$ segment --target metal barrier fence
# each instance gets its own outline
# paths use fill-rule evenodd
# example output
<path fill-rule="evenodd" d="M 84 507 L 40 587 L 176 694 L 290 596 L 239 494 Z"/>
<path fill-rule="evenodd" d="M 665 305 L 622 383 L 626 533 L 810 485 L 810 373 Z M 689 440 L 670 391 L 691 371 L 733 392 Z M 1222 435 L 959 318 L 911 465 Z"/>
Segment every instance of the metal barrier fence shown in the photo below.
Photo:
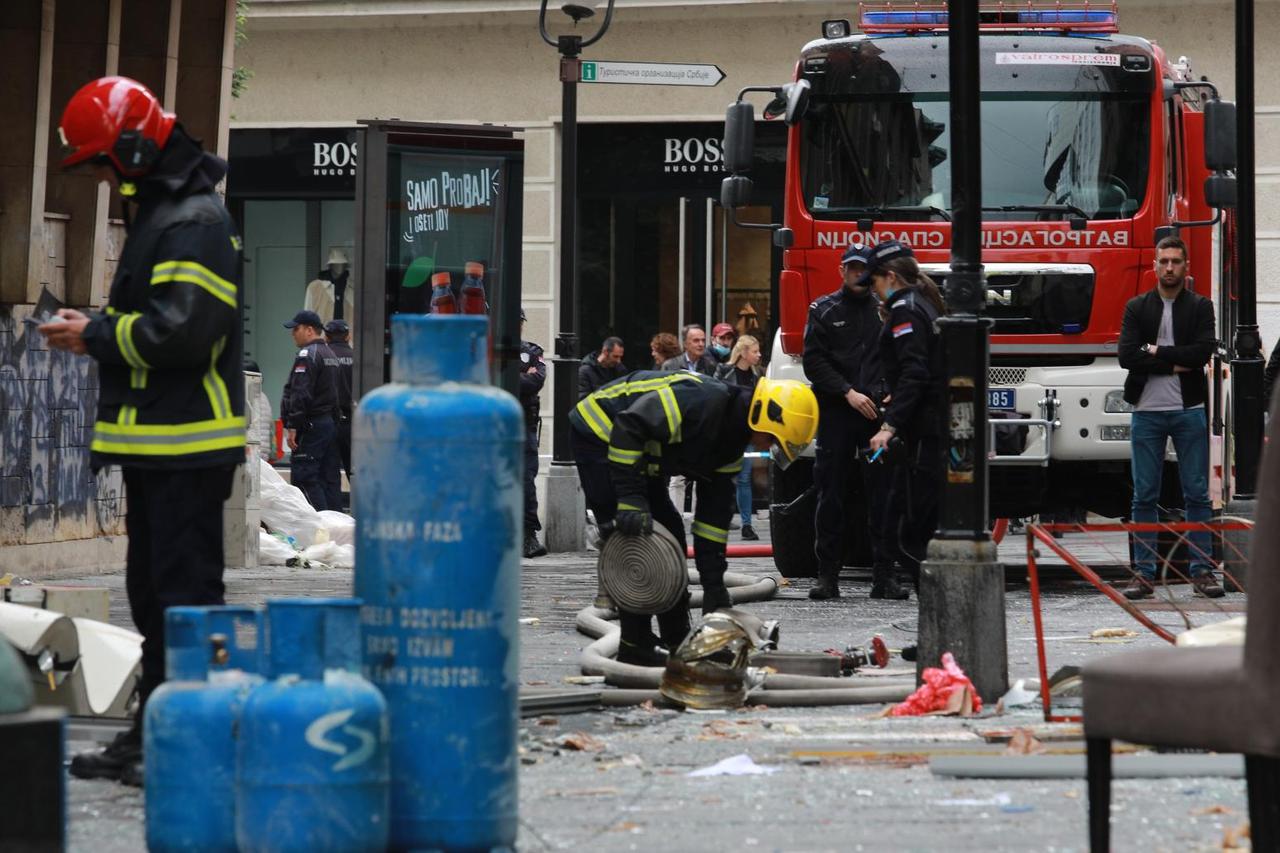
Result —
<path fill-rule="evenodd" d="M 1101 524 L 1037 523 L 1026 524 L 1026 557 L 1039 669 L 1041 702 L 1046 722 L 1080 722 L 1080 714 L 1054 714 L 1046 653 L 1039 568 L 1040 545 L 1065 562 L 1067 567 L 1114 602 L 1146 629 L 1172 645 L 1177 640 L 1171 626 L 1158 624 L 1147 612 L 1155 606 L 1178 615 L 1187 631 L 1198 626 L 1192 620 L 1187 598 L 1177 596 L 1173 587 L 1192 584 L 1189 567 L 1194 560 L 1203 559 L 1220 571 L 1227 590 L 1243 591 L 1243 584 L 1230 567 L 1247 565 L 1247 556 L 1241 544 L 1253 527 L 1253 520 L 1238 518 L 1221 518 L 1206 522 L 1112 523 Z M 1071 551 L 1074 544 L 1083 544 L 1110 557 L 1115 564 L 1128 565 L 1131 578 L 1142 578 L 1133 563 L 1134 550 L 1148 547 L 1146 539 L 1135 539 L 1135 534 L 1155 534 L 1159 539 L 1154 557 L 1159 572 L 1152 586 L 1156 601 L 1145 607 L 1128 598 Z M 1196 602 L 1208 602 L 1208 611 L 1220 614 L 1237 613 L 1239 609 L 1209 598 L 1195 598 Z M 1108 543 L 1101 534 L 1125 533 L 1129 554 L 1116 553 L 1114 542 Z M 1069 533 L 1090 535 L 1084 543 L 1069 543 L 1054 536 Z M 1192 534 L 1209 534 L 1211 543 L 1208 549 L 1194 540 Z M 1206 608 L 1197 606 L 1196 610 L 1203 613 Z"/>

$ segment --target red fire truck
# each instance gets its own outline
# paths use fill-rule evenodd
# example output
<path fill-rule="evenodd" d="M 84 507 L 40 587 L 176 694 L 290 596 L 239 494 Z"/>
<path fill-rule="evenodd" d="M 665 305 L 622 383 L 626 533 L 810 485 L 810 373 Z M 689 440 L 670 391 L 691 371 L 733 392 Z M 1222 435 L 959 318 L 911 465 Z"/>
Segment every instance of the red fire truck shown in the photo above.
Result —
<path fill-rule="evenodd" d="M 1004 429 L 991 469 L 991 513 L 994 518 L 1086 510 L 1116 518 L 1129 512 L 1129 407 L 1122 398 L 1123 372 L 1116 359 L 1123 307 L 1129 298 L 1154 286 L 1154 246 L 1162 229 L 1178 229 L 1188 244 L 1195 290 L 1213 296 L 1222 271 L 1215 269 L 1214 227 L 1235 189 L 1231 178 L 1213 172 L 1235 167 L 1221 142 L 1234 133 L 1234 107 L 1219 100 L 1213 85 L 1193 79 L 1188 59 L 1171 60 L 1160 46 L 1143 38 L 1119 35 L 1115 3 L 1022 2 L 981 3 L 982 252 L 988 283 L 987 314 L 993 319 L 988 406 L 994 417 L 1023 419 L 1025 429 Z M 736 168 L 750 152 L 751 91 L 774 92 L 766 117 L 786 114 L 789 130 L 784 226 L 774 239 L 786 248 L 778 289 L 779 323 L 768 372 L 775 378 L 804 378 L 800 357 L 808 305 L 841 285 L 838 260 L 847 245 L 897 239 L 913 247 L 924 268 L 944 287 L 948 271 L 951 201 L 947 17 L 945 3 L 861 4 L 859 34 L 844 21 L 823 21 L 823 36 L 802 48 L 793 84 L 745 88 L 727 115 L 725 207 L 742 206 L 751 184 Z M 772 532 L 776 563 L 785 576 L 812 575 L 812 463 L 773 471 Z M 1221 425 L 1222 383 L 1215 380 L 1211 417 Z M 1229 341 L 1227 300 L 1220 300 L 1221 339 Z M 1177 491 L 1177 476 L 1165 476 L 1165 487 Z"/>

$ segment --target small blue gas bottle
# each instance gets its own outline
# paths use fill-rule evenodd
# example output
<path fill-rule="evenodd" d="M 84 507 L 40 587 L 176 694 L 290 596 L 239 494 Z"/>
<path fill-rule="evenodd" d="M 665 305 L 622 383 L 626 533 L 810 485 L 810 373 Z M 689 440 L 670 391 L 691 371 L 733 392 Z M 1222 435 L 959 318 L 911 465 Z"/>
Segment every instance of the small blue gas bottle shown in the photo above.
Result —
<path fill-rule="evenodd" d="M 487 384 L 487 318 L 400 316 L 392 317 L 392 382 L 363 397 L 354 420 L 356 548 L 355 593 L 364 600 L 364 672 L 385 694 L 390 711 L 392 747 L 392 848 L 398 849 L 484 850 L 514 845 L 517 830 L 518 620 L 523 501 L 522 482 L 523 418 L 515 397 Z"/>
<path fill-rule="evenodd" d="M 359 674 L 360 648 L 359 600 L 355 599 L 270 600 L 267 605 L 268 680 L 249 695 L 242 712 L 238 750 L 236 810 L 236 839 L 240 850 L 309 853 L 383 851 L 388 839 L 388 766 L 386 705 L 380 693 Z"/>
<path fill-rule="evenodd" d="M 235 852 L 234 790 L 236 758 L 235 728 L 244 701 L 251 689 L 260 683 L 261 611 L 246 607 L 170 607 L 166 612 L 166 681 L 150 696 L 143 714 L 146 836 L 150 851 L 202 850 Z"/>

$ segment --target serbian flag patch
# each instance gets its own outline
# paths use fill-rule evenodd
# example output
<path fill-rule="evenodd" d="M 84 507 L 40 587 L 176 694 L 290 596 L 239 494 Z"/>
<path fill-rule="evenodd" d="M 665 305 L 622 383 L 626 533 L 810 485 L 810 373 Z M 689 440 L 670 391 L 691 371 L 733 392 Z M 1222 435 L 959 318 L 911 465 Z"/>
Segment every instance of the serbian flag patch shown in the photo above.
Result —
<path fill-rule="evenodd" d="M 913 327 L 909 321 L 892 327 L 892 334 L 895 339 L 904 335 L 912 333 Z"/>

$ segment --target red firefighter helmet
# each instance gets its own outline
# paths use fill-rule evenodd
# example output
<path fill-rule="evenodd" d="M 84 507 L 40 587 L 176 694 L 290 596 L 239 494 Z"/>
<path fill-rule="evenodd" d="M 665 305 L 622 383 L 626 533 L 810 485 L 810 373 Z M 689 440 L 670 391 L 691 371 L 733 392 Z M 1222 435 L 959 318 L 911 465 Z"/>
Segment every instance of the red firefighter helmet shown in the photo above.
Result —
<path fill-rule="evenodd" d="M 96 158 L 106 158 L 123 177 L 139 177 L 151 169 L 168 140 L 176 119 L 174 114 L 165 112 L 153 93 L 137 81 L 125 77 L 111 76 L 92 81 L 75 93 L 66 106 L 59 127 L 60 140 L 69 152 L 62 161 L 63 169 Z"/>

